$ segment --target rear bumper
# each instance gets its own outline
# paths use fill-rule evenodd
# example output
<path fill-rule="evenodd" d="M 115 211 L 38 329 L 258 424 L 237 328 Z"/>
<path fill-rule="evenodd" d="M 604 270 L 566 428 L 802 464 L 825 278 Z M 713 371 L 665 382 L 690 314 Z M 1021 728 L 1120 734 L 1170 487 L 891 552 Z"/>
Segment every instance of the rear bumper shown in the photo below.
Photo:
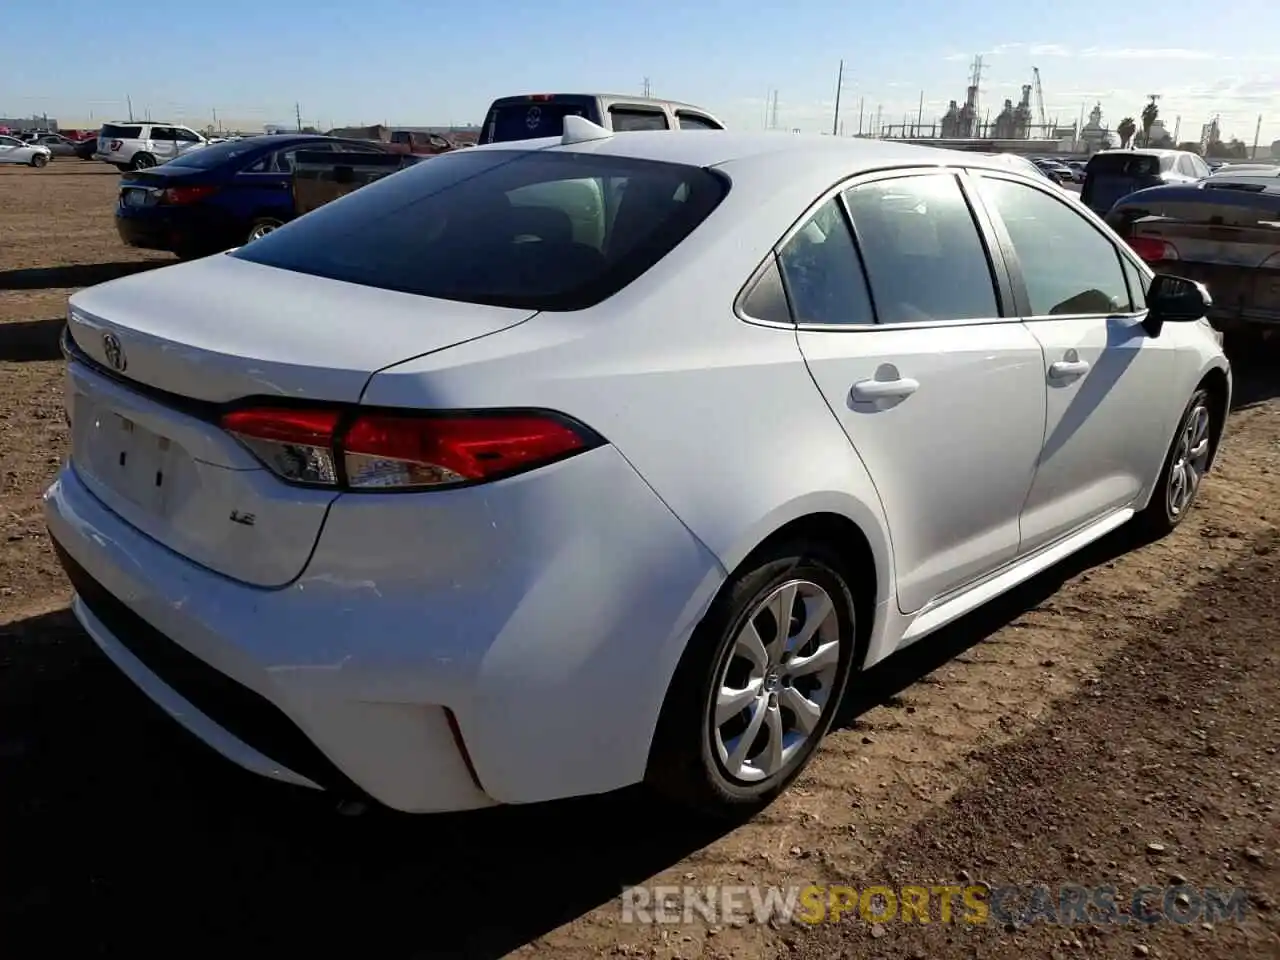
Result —
<path fill-rule="evenodd" d="M 69 465 L 45 494 L 46 521 L 77 593 L 73 611 L 96 643 L 152 699 L 210 746 L 246 769 L 287 782 L 367 795 L 394 809 L 410 812 L 448 811 L 604 792 L 641 780 L 657 715 L 679 655 L 724 575 L 712 556 L 685 530 L 614 449 L 603 448 L 526 476 L 521 493 L 480 488 L 423 508 L 422 496 L 338 498 L 306 575 L 277 591 L 240 584 L 189 562 L 134 529 L 100 504 Z M 527 536 L 520 523 L 536 522 L 541 538 Z M 531 506 L 551 520 L 529 520 Z"/>

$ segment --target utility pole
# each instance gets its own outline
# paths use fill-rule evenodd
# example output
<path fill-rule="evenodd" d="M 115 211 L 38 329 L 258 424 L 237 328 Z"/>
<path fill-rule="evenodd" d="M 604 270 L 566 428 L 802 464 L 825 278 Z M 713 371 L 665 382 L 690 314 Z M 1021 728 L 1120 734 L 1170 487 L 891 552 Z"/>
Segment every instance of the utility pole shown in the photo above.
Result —
<path fill-rule="evenodd" d="M 841 59 L 839 65 L 836 90 L 834 114 L 833 120 L 832 135 L 838 135 L 842 87 L 843 83 L 843 59 Z"/>
<path fill-rule="evenodd" d="M 212 111 L 213 124 L 215 131 L 220 132 L 220 127 L 218 122 L 217 111 L 216 106 Z"/>
<path fill-rule="evenodd" d="M 296 128 L 297 132 L 301 132 L 302 128 L 302 120 L 300 110 L 300 104 L 295 101 L 295 110 Z"/>
<path fill-rule="evenodd" d="M 875 127 L 872 133 L 873 138 L 880 139 L 882 128 L 882 113 L 883 105 L 879 103 L 877 106 Z"/>
<path fill-rule="evenodd" d="M 924 91 L 921 89 L 919 101 L 916 126 L 913 132 L 913 137 L 919 137 L 922 124 L 923 113 Z"/>
<path fill-rule="evenodd" d="M 651 87 L 650 78 L 646 76 L 643 79 L 643 96 L 647 99 L 651 97 Z"/>
<path fill-rule="evenodd" d="M 128 118 L 131 123 L 133 122 L 134 118 L 131 99 L 131 96 L 127 95 L 126 98 L 128 109 Z"/>
<path fill-rule="evenodd" d="M 862 138 L 863 132 L 864 118 L 865 96 L 859 98 L 859 111 L 858 132 L 858 136 Z"/>
<path fill-rule="evenodd" d="M 778 90 L 774 89 L 771 116 L 771 129 L 777 129 L 778 123 Z"/>
<path fill-rule="evenodd" d="M 1255 131 L 1255 136 L 1252 149 L 1251 158 L 1256 160 L 1260 136 L 1260 132 L 1263 118 L 1261 114 L 1259 114 Z"/>

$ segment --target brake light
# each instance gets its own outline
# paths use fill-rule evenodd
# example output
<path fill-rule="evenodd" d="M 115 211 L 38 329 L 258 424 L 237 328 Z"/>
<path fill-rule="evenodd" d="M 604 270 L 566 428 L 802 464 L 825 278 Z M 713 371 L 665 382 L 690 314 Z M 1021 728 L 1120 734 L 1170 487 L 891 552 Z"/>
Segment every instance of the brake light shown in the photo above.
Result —
<path fill-rule="evenodd" d="M 122 146 L 122 140 L 111 140 L 109 146 L 109 151 L 114 152 L 120 150 Z"/>
<path fill-rule="evenodd" d="M 605 442 L 594 432 L 558 414 L 548 412 L 496 411 L 443 415 L 275 408 L 255 408 L 230 412 L 221 418 L 221 425 L 279 478 L 294 484 L 372 491 L 416 490 L 489 481 L 540 467 L 595 447 Z"/>
<path fill-rule="evenodd" d="M 182 186 L 180 187 L 171 187 L 164 190 L 163 195 L 163 202 L 177 205 L 194 203 L 205 199 L 216 192 L 217 188 L 213 186 Z"/>
<path fill-rule="evenodd" d="M 1141 259 L 1148 263 L 1180 259 L 1177 249 L 1169 242 L 1155 238 L 1145 237 L 1133 237 L 1128 239 L 1128 244 Z"/>
<path fill-rule="evenodd" d="M 528 96 L 528 100 L 536 102 L 548 102 L 554 99 L 554 94 L 532 94 Z"/>

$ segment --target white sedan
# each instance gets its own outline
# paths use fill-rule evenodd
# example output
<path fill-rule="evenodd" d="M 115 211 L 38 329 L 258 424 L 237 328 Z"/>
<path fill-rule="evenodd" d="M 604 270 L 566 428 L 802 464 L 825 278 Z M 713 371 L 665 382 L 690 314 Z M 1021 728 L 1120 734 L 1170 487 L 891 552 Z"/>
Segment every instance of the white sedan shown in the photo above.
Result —
<path fill-rule="evenodd" d="M 0 164 L 16 164 L 27 165 L 38 168 L 43 167 L 50 161 L 52 153 L 49 147 L 38 144 L 26 143 L 14 137 L 6 135 L 0 135 Z"/>
<path fill-rule="evenodd" d="M 1184 518 L 1219 445 L 1231 393 L 1231 370 L 1204 315 L 1209 298 L 1194 282 L 1157 277 L 1098 219 L 1045 180 L 976 156 L 866 140 L 722 132 L 617 134 L 569 117 L 564 138 L 455 151 L 381 180 L 236 251 L 92 287 L 72 297 L 65 343 L 72 456 L 44 498 L 48 525 L 75 591 L 74 614 L 115 664 L 178 721 L 234 762 L 272 778 L 421 813 L 594 794 L 644 780 L 706 811 L 741 815 L 769 802 L 806 765 L 845 693 L 869 667 L 1123 525 L 1162 535 Z"/>

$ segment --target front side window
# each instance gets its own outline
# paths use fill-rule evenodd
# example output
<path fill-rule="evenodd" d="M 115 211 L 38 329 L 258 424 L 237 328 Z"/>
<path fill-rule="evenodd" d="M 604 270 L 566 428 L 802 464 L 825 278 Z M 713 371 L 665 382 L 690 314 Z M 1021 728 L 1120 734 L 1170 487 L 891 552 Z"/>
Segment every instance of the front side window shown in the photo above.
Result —
<path fill-rule="evenodd" d="M 232 254 L 241 259 L 315 276 L 444 299 L 541 310 L 576 310 L 591 306 L 632 282 L 675 248 L 720 202 L 729 186 L 711 171 L 685 165 L 581 153 L 453 151 L 366 186 L 341 203 L 323 206 L 287 229 L 273 233 Z"/>
<path fill-rule="evenodd" d="M 778 258 L 795 322 L 803 324 L 869 324 L 874 322 L 874 315 L 855 246 L 844 215 L 836 199 L 826 202 L 780 250 Z"/>
<path fill-rule="evenodd" d="M 844 192 L 859 244 L 880 323 L 907 323 L 999 317 L 1000 313 L 994 281 L 983 241 L 955 175 L 932 174 L 873 181 Z"/>
<path fill-rule="evenodd" d="M 1006 225 L 1030 301 L 1030 316 L 1054 316 L 1088 314 L 1106 315 L 1131 312 L 1131 303 L 1118 251 L 1111 241 L 1066 202 L 1019 183 L 982 176 L 979 187 L 987 204 Z"/>

